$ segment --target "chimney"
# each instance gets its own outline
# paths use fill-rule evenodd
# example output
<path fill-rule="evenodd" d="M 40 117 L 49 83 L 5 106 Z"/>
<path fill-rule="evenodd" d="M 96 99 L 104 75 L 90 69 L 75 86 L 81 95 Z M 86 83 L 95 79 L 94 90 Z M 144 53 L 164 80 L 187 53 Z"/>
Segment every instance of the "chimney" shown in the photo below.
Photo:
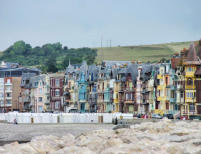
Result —
<path fill-rule="evenodd" d="M 181 57 L 184 57 L 185 51 L 186 53 L 186 48 L 183 48 L 183 51 L 182 49 L 180 53 Z"/>

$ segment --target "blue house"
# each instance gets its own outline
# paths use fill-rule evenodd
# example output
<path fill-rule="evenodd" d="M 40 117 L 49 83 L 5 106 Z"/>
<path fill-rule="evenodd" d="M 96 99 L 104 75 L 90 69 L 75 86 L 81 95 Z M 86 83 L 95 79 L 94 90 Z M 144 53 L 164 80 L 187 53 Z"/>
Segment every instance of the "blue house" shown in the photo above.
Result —
<path fill-rule="evenodd" d="M 81 73 L 81 76 L 79 82 L 78 80 L 79 99 L 79 107 L 81 112 L 86 112 L 88 110 L 87 107 L 87 81 L 85 79 L 85 75 L 82 71 Z"/>

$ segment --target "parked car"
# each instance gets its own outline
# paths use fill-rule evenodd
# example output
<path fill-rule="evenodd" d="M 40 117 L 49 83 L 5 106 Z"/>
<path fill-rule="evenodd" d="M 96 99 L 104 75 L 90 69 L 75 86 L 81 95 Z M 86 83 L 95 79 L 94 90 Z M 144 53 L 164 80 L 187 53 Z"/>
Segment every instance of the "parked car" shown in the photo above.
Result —
<path fill-rule="evenodd" d="M 137 114 L 137 118 L 142 118 L 143 115 L 141 114 Z"/>
<path fill-rule="evenodd" d="M 78 109 L 74 108 L 73 108 L 69 110 L 68 113 L 80 113 Z"/>
<path fill-rule="evenodd" d="M 188 120 L 188 117 L 186 116 L 180 116 L 175 119 L 179 120 Z"/>
<path fill-rule="evenodd" d="M 152 114 L 152 116 L 151 117 L 155 119 L 162 119 L 162 116 L 158 114 Z"/>
<path fill-rule="evenodd" d="M 164 114 L 163 118 L 164 117 L 167 117 L 169 119 L 174 119 L 174 118 L 173 114 Z"/>

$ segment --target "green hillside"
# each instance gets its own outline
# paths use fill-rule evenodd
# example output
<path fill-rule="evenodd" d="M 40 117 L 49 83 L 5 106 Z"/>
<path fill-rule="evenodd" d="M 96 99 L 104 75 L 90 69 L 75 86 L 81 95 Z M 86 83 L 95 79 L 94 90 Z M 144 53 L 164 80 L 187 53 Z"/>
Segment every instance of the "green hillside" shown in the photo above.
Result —
<path fill-rule="evenodd" d="M 69 63 L 69 58 L 72 64 L 82 63 L 80 62 L 85 61 L 89 64 L 93 64 L 97 55 L 97 53 L 95 49 L 87 48 L 79 48 L 75 49 L 71 48 L 70 49 L 66 46 L 64 46 L 60 43 L 59 42 L 55 43 L 51 43 L 45 44 L 41 46 L 32 47 L 30 44 L 26 43 L 23 41 L 18 41 L 9 47 L 4 51 L 0 53 L 0 61 L 13 62 L 15 62 L 20 64 L 24 66 L 34 67 L 38 67 L 39 68 L 44 72 L 56 72 L 59 70 L 65 70 Z"/>
<path fill-rule="evenodd" d="M 137 61 L 148 62 L 148 61 L 152 62 L 161 60 L 163 58 L 167 59 L 171 57 L 175 52 L 179 52 L 180 50 L 184 48 L 188 48 L 191 42 L 190 41 L 188 42 L 180 42 L 172 43 L 160 44 L 148 45 L 132 46 L 112 47 L 97 48 L 97 53 L 96 62 L 98 62 L 99 64 L 102 59 L 107 60 L 116 60 L 133 61 Z"/>

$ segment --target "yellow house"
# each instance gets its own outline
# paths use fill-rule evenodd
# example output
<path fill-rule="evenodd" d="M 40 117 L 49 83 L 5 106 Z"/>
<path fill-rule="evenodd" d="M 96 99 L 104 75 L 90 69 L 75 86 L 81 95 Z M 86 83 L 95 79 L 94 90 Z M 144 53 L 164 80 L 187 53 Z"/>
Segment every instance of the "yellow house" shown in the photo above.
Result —
<path fill-rule="evenodd" d="M 165 64 L 161 64 L 160 68 L 159 66 L 159 71 L 157 77 L 158 82 L 157 91 L 157 101 L 155 109 L 155 111 L 153 112 L 158 113 L 164 113 L 164 112 L 166 108 L 165 104 L 166 100 L 166 91 L 165 76 Z"/>
<path fill-rule="evenodd" d="M 184 63 L 185 77 L 184 76 L 185 82 L 185 102 L 183 106 L 182 104 L 181 111 L 181 115 L 188 116 L 188 118 L 191 116 L 196 114 L 196 87 L 195 82 L 196 78 L 195 73 L 199 65 L 200 67 L 201 63 L 196 53 L 195 47 L 193 43 L 189 48 L 186 59 L 184 59 Z"/>
<path fill-rule="evenodd" d="M 119 112 L 119 96 L 120 82 L 116 81 L 114 83 L 113 99 L 114 102 L 113 102 L 115 106 L 115 108 L 114 112 Z"/>

